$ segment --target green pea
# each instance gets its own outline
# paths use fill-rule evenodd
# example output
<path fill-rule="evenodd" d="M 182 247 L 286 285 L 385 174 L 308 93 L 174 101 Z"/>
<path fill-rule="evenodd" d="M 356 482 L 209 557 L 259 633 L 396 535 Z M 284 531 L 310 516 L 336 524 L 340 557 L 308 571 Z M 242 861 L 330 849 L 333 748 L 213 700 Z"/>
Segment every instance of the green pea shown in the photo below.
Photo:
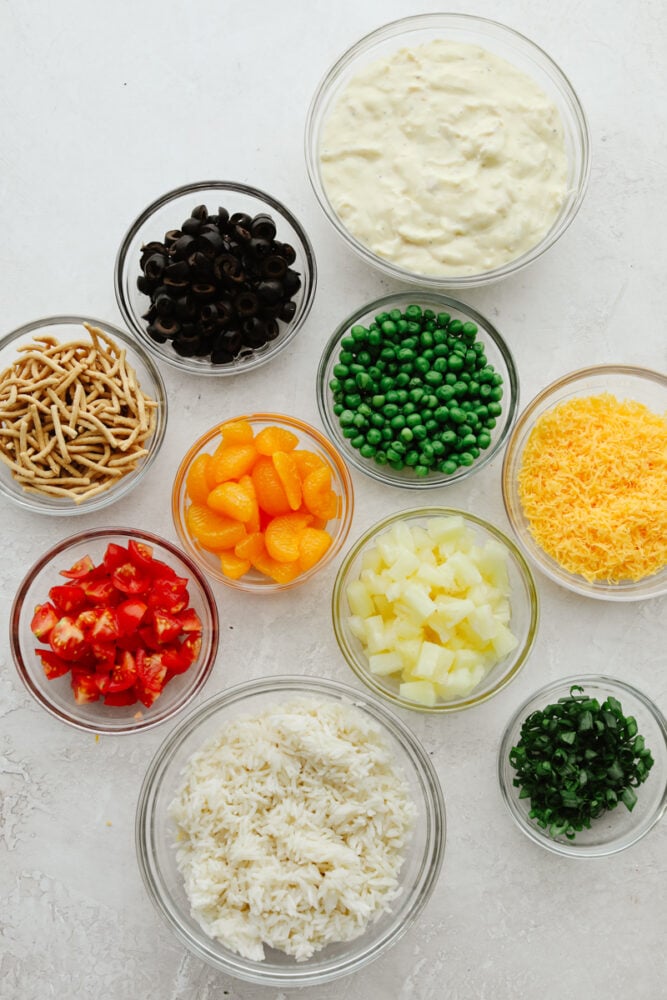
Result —
<path fill-rule="evenodd" d="M 399 389 L 396 393 L 397 399 L 397 403 L 403 408 L 407 402 L 408 398 L 407 391 L 404 389 Z"/>
<path fill-rule="evenodd" d="M 397 415 L 390 419 L 390 425 L 394 430 L 399 430 L 406 426 L 405 418 L 400 412 Z"/>
<path fill-rule="evenodd" d="M 494 387 L 487 383 L 484 383 L 480 385 L 479 395 L 481 399 L 485 400 L 489 400 Z"/>
<path fill-rule="evenodd" d="M 447 360 L 448 370 L 454 373 L 457 373 L 463 370 L 464 364 L 464 360 L 457 354 L 451 354 Z"/>
<path fill-rule="evenodd" d="M 341 339 L 340 344 L 342 350 L 347 350 L 355 349 L 357 345 L 355 340 L 350 336 L 346 336 Z"/>
<path fill-rule="evenodd" d="M 388 442 L 393 441 L 394 433 L 391 427 L 385 424 L 381 429 L 381 435 L 383 441 Z"/>
<path fill-rule="evenodd" d="M 344 407 L 342 403 L 336 402 L 333 406 L 333 411 L 336 416 L 340 416 L 344 411 Z"/>
<path fill-rule="evenodd" d="M 385 419 L 382 413 L 375 412 L 370 416 L 369 421 L 373 427 L 378 428 L 382 428 L 385 424 Z"/>
<path fill-rule="evenodd" d="M 488 429 L 492 429 L 496 427 L 496 420 L 494 416 L 489 416 L 484 423 L 484 426 Z"/>
<path fill-rule="evenodd" d="M 412 431 L 409 427 L 405 426 L 400 429 L 399 436 L 401 440 L 406 443 L 410 443 L 413 439 L 414 436 Z"/>
<path fill-rule="evenodd" d="M 368 427 L 368 422 L 366 418 L 361 414 L 357 412 L 354 417 L 353 422 L 354 426 L 361 429 Z"/>
<path fill-rule="evenodd" d="M 471 397 L 479 396 L 480 385 L 476 380 L 472 379 L 468 384 L 468 391 Z"/>
<path fill-rule="evenodd" d="M 439 469 L 443 474 L 447 475 L 451 475 L 455 473 L 458 467 L 458 462 L 452 458 L 448 458 L 440 464 Z"/>
<path fill-rule="evenodd" d="M 340 415 L 340 423 L 343 427 L 352 425 L 355 415 L 353 411 L 349 409 L 344 409 Z"/>
<path fill-rule="evenodd" d="M 404 461 L 406 465 L 411 467 L 416 465 L 418 461 L 418 452 L 415 450 L 409 450 L 404 457 Z"/>
<path fill-rule="evenodd" d="M 448 371 L 444 378 L 445 384 L 452 386 L 456 384 L 457 380 L 457 376 L 452 372 Z"/>
<path fill-rule="evenodd" d="M 403 404 L 403 412 L 406 417 L 406 419 L 411 416 L 415 415 L 416 408 L 415 404 L 408 400 Z"/>
<path fill-rule="evenodd" d="M 425 440 L 428 435 L 426 427 L 421 422 L 411 428 L 413 433 L 414 438 L 418 440 Z"/>
<path fill-rule="evenodd" d="M 412 402 L 416 404 L 420 402 L 425 393 L 423 389 L 419 386 L 415 386 L 409 390 L 409 397 Z"/>
<path fill-rule="evenodd" d="M 348 439 L 350 439 L 357 436 L 358 432 L 356 427 L 352 426 L 347 426 L 342 429 L 343 436 Z"/>
<path fill-rule="evenodd" d="M 439 401 L 445 403 L 449 402 L 455 395 L 453 387 L 450 385 L 446 384 L 437 388 L 435 394 Z"/>
<path fill-rule="evenodd" d="M 456 424 L 463 424 L 465 421 L 465 412 L 458 407 L 449 407 L 449 413 L 451 421 Z"/>
<path fill-rule="evenodd" d="M 463 324 L 459 319 L 455 319 L 450 321 L 448 328 L 451 334 L 457 334 L 461 332 L 463 328 Z"/>
<path fill-rule="evenodd" d="M 474 461 L 472 454 L 469 451 L 459 452 L 459 461 L 462 466 L 468 467 L 472 465 Z"/>
<path fill-rule="evenodd" d="M 398 331 L 396 324 L 393 320 L 389 319 L 380 324 L 381 331 L 384 335 L 390 337 L 392 337 L 399 332 Z"/>
<path fill-rule="evenodd" d="M 407 450 L 406 444 L 399 439 L 394 439 L 389 447 L 402 459 Z"/>
<path fill-rule="evenodd" d="M 432 450 L 434 455 L 438 457 L 442 456 L 445 452 L 445 447 L 441 440 L 434 439 L 431 443 Z"/>
<path fill-rule="evenodd" d="M 374 383 L 370 376 L 366 372 L 356 373 L 355 379 L 357 387 L 361 390 L 366 391 L 370 390 Z"/>
<path fill-rule="evenodd" d="M 383 415 L 389 420 L 393 419 L 399 412 L 399 407 L 395 404 L 391 403 L 387 403 L 382 409 Z"/>
<path fill-rule="evenodd" d="M 362 397 L 358 394 L 349 394 L 345 396 L 344 402 L 349 409 L 355 410 L 359 406 L 362 401 Z"/>
<path fill-rule="evenodd" d="M 400 309 L 396 308 L 390 311 L 389 314 L 390 319 L 396 322 L 401 320 L 402 316 Z"/>
<path fill-rule="evenodd" d="M 451 318 L 450 314 L 446 312 L 442 312 L 437 314 L 437 318 L 438 326 L 442 328 L 446 328 L 450 322 Z"/>
<path fill-rule="evenodd" d="M 329 386 L 332 392 L 339 392 L 341 389 L 341 382 L 336 378 L 332 378 L 329 383 Z"/>
<path fill-rule="evenodd" d="M 450 413 L 448 408 L 444 406 L 439 406 L 434 412 L 434 419 L 439 423 L 444 424 L 449 421 Z"/>
<path fill-rule="evenodd" d="M 422 310 L 420 306 L 416 304 L 411 304 L 406 307 L 405 314 L 406 318 L 411 321 L 418 320 L 422 317 Z"/>
<path fill-rule="evenodd" d="M 349 370 L 346 364 L 339 363 L 334 366 L 333 370 L 333 374 L 338 378 L 346 378 L 349 374 Z"/>
<path fill-rule="evenodd" d="M 433 434 L 439 430 L 439 426 L 435 420 L 431 418 L 425 421 L 424 426 L 427 432 L 428 437 Z"/>
<path fill-rule="evenodd" d="M 464 338 L 469 342 L 473 342 L 478 332 L 478 328 L 475 323 L 471 321 L 466 321 L 463 325 L 461 329 L 461 333 Z"/>
<path fill-rule="evenodd" d="M 366 438 L 369 444 L 374 445 L 378 445 L 382 439 L 382 435 L 379 429 L 372 427 L 367 431 Z"/>
<path fill-rule="evenodd" d="M 368 342 L 370 346 L 376 347 L 381 345 L 383 341 L 382 335 L 380 331 L 374 329 L 369 331 L 368 336 Z"/>
<path fill-rule="evenodd" d="M 460 447 L 466 450 L 470 450 L 476 446 L 477 440 L 476 435 L 469 433 L 462 437 L 459 443 Z"/>
<path fill-rule="evenodd" d="M 457 436 L 456 432 L 450 429 L 441 432 L 440 439 L 445 446 L 449 447 L 453 446 L 456 442 Z"/>
<path fill-rule="evenodd" d="M 433 333 L 429 330 L 424 330 L 420 336 L 420 341 L 421 345 L 425 348 L 429 348 L 433 346 L 434 342 Z"/>
<path fill-rule="evenodd" d="M 461 380 L 457 380 L 453 385 L 453 389 L 454 397 L 460 399 L 466 395 L 468 391 L 468 385 Z"/>
<path fill-rule="evenodd" d="M 356 449 L 360 449 L 365 442 L 365 436 L 362 434 L 360 434 L 352 438 L 350 442 L 352 446 Z"/>
<path fill-rule="evenodd" d="M 443 376 L 440 372 L 433 370 L 429 370 L 424 376 L 424 380 L 428 385 L 433 387 L 441 385 L 443 382 Z"/>
<path fill-rule="evenodd" d="M 465 354 L 465 364 L 467 368 L 472 369 L 476 368 L 477 356 L 473 350 L 467 350 Z"/>
<path fill-rule="evenodd" d="M 477 446 L 481 449 L 485 449 L 489 447 L 491 442 L 491 436 L 485 431 L 483 431 L 477 435 Z"/>
<path fill-rule="evenodd" d="M 384 376 L 380 381 L 379 386 L 381 393 L 385 393 L 393 388 L 394 384 L 394 380 L 389 376 Z"/>
<path fill-rule="evenodd" d="M 447 341 L 447 335 L 444 330 L 436 329 L 433 334 L 435 346 L 434 347 L 434 352 L 436 356 L 445 356 L 449 351 L 446 341 Z"/>
<path fill-rule="evenodd" d="M 400 461 L 402 456 L 392 447 L 388 447 L 386 452 L 387 458 L 390 463 Z"/>
<path fill-rule="evenodd" d="M 500 416 L 502 412 L 502 408 L 498 402 L 489 402 L 488 406 L 488 410 L 490 417 L 496 417 Z"/>
<path fill-rule="evenodd" d="M 427 359 L 423 357 L 416 357 L 413 364 L 413 368 L 417 371 L 423 374 L 428 373 L 430 367 L 429 363 Z"/>
<path fill-rule="evenodd" d="M 375 457 L 376 453 L 376 448 L 370 444 L 366 443 L 359 449 L 362 457 L 369 459 Z"/>
<path fill-rule="evenodd" d="M 429 474 L 429 470 L 428 466 L 417 464 L 414 468 L 414 474 L 420 477 L 425 477 Z"/>
<path fill-rule="evenodd" d="M 375 456 L 375 462 L 380 465 L 385 465 L 387 462 L 387 458 L 385 450 L 377 450 Z"/>
<path fill-rule="evenodd" d="M 356 325 L 351 328 L 350 333 L 355 342 L 357 342 L 365 340 L 367 335 L 367 330 L 364 326 L 360 325 Z"/>
<path fill-rule="evenodd" d="M 490 398 L 492 401 L 497 402 L 503 397 L 503 390 L 501 386 L 494 386 L 491 391 Z"/>
<path fill-rule="evenodd" d="M 356 382 L 354 378 L 348 377 L 343 381 L 342 386 L 343 390 L 347 393 L 351 393 L 355 392 L 357 387 Z"/>
<path fill-rule="evenodd" d="M 469 448 L 469 452 L 475 460 L 479 457 L 480 453 L 480 449 L 476 446 L 472 446 Z"/>
<path fill-rule="evenodd" d="M 375 316 L 375 323 L 381 328 L 382 323 L 391 318 L 387 312 L 381 312 Z"/>

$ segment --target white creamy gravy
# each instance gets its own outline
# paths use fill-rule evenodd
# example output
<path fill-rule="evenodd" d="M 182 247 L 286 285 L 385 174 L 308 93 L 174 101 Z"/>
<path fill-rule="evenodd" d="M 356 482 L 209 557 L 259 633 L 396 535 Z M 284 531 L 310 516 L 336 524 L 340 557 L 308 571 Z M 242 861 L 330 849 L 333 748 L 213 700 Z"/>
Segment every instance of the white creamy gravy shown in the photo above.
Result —
<path fill-rule="evenodd" d="M 518 257 L 539 242 L 554 222 L 565 197 L 567 166 L 563 128 L 559 112 L 535 80 L 484 48 L 439 39 L 411 48 L 405 48 L 368 65 L 347 84 L 324 124 L 320 149 L 322 180 L 331 205 L 351 234 L 378 255 L 407 270 L 427 275 L 470 275 L 498 267 Z"/>

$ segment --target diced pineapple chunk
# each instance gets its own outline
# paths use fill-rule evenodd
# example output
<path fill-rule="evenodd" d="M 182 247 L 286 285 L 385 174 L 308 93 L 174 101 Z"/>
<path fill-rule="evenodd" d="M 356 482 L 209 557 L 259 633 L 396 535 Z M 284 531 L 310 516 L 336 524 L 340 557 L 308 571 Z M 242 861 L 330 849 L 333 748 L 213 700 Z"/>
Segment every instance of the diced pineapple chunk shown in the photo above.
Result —
<path fill-rule="evenodd" d="M 376 675 L 385 676 L 401 671 L 402 667 L 402 659 L 398 652 L 393 651 L 374 654 L 369 656 L 369 668 L 371 672 Z"/>
<path fill-rule="evenodd" d="M 393 542 L 400 548 L 406 549 L 411 552 L 415 552 L 415 540 L 409 527 L 404 522 L 398 521 L 392 527 L 390 531 L 390 536 Z"/>
<path fill-rule="evenodd" d="M 377 573 L 382 569 L 382 559 L 380 554 L 376 547 L 372 547 L 364 552 L 361 558 L 361 566 L 362 570 L 370 570 Z"/>
<path fill-rule="evenodd" d="M 443 596 L 438 596 L 435 601 L 435 611 L 429 624 L 434 623 L 440 623 L 450 628 L 469 615 L 475 608 L 474 603 L 466 598 L 462 598 Z"/>
<path fill-rule="evenodd" d="M 393 563 L 387 568 L 387 575 L 391 580 L 398 581 L 403 581 L 420 568 L 420 559 L 414 552 L 404 548 L 401 548 L 397 550 L 397 557 Z"/>
<path fill-rule="evenodd" d="M 467 621 L 476 635 L 484 642 L 491 640 L 498 634 L 500 625 L 492 610 L 490 605 L 484 604 L 476 607 L 467 617 Z"/>
<path fill-rule="evenodd" d="M 507 565 L 508 554 L 506 548 L 500 541 L 491 540 L 486 543 L 477 561 L 477 567 L 484 577 L 490 584 L 498 589 L 505 595 L 509 595 L 509 577 Z"/>
<path fill-rule="evenodd" d="M 389 650 L 388 634 L 385 628 L 385 624 L 381 616 L 377 615 L 365 618 L 365 642 L 369 653 L 376 653 Z"/>
<path fill-rule="evenodd" d="M 366 626 L 365 619 L 357 615 L 352 615 L 347 618 L 348 626 L 353 635 L 361 641 L 365 643 L 366 635 Z"/>
<path fill-rule="evenodd" d="M 425 706 L 430 707 L 434 706 L 436 702 L 436 690 L 433 684 L 426 680 L 418 680 L 402 683 L 399 687 L 399 693 L 401 697 Z"/>
<path fill-rule="evenodd" d="M 427 532 L 434 543 L 438 544 L 444 541 L 448 541 L 452 539 L 457 539 L 467 532 L 463 518 L 459 515 L 454 516 L 430 518 L 427 523 Z"/>
<path fill-rule="evenodd" d="M 364 617 L 371 617 L 375 612 L 375 607 L 372 597 L 361 578 L 350 583 L 347 588 L 347 596 L 348 604 L 353 615 Z"/>
<path fill-rule="evenodd" d="M 499 624 L 499 629 L 496 635 L 492 640 L 492 645 L 498 659 L 503 659 L 517 646 L 518 641 L 511 631 L 505 625 Z"/>
<path fill-rule="evenodd" d="M 415 622 L 420 623 L 424 621 L 437 610 L 435 603 L 431 600 L 425 587 L 415 582 L 405 584 L 401 597 L 401 602 L 412 612 Z"/>
<path fill-rule="evenodd" d="M 422 640 L 418 638 L 413 639 L 399 639 L 396 644 L 396 648 L 401 658 L 402 670 L 405 679 L 412 674 L 414 667 L 418 660 L 422 644 Z"/>
<path fill-rule="evenodd" d="M 412 671 L 414 677 L 420 679 L 439 680 L 445 676 L 454 661 L 454 654 L 447 649 L 431 642 L 425 640 L 422 644 L 418 659 Z"/>

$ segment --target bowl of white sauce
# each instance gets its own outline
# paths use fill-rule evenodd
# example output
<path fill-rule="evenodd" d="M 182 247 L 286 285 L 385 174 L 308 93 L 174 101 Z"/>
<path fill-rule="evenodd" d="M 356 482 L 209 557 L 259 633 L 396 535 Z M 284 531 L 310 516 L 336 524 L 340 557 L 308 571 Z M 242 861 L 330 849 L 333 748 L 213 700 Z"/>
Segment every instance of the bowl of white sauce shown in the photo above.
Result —
<path fill-rule="evenodd" d="M 590 171 L 590 140 L 586 117 L 571 83 L 552 59 L 533 42 L 507 26 L 476 16 L 434 13 L 404 18 L 382 27 L 361 39 L 338 59 L 318 86 L 307 116 L 305 142 L 307 169 L 317 198 L 334 228 L 363 259 L 394 278 L 441 290 L 486 284 L 516 272 L 550 248 L 573 221 L 583 200 Z"/>

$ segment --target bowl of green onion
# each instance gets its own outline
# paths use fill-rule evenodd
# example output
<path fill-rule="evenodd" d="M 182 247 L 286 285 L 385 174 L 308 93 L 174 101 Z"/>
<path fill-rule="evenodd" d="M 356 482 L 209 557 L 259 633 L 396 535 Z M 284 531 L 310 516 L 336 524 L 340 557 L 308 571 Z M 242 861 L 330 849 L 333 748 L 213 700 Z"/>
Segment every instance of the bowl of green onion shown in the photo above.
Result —
<path fill-rule="evenodd" d="M 424 292 L 392 294 L 361 306 L 338 326 L 323 351 L 317 374 L 317 396 L 320 415 L 328 433 L 352 465 L 370 477 L 385 484 L 412 489 L 437 488 L 460 480 L 482 468 L 496 455 L 509 434 L 518 408 L 518 379 L 512 354 L 497 329 L 473 308 L 447 296 Z"/>
<path fill-rule="evenodd" d="M 657 824 L 667 808 L 667 720 L 648 696 L 620 679 L 599 675 L 584 675 L 559 680 L 540 689 L 519 707 L 505 729 L 499 752 L 499 782 L 504 802 L 521 831 L 535 843 L 559 855 L 577 858 L 603 857 L 622 851 L 639 841 Z"/>

